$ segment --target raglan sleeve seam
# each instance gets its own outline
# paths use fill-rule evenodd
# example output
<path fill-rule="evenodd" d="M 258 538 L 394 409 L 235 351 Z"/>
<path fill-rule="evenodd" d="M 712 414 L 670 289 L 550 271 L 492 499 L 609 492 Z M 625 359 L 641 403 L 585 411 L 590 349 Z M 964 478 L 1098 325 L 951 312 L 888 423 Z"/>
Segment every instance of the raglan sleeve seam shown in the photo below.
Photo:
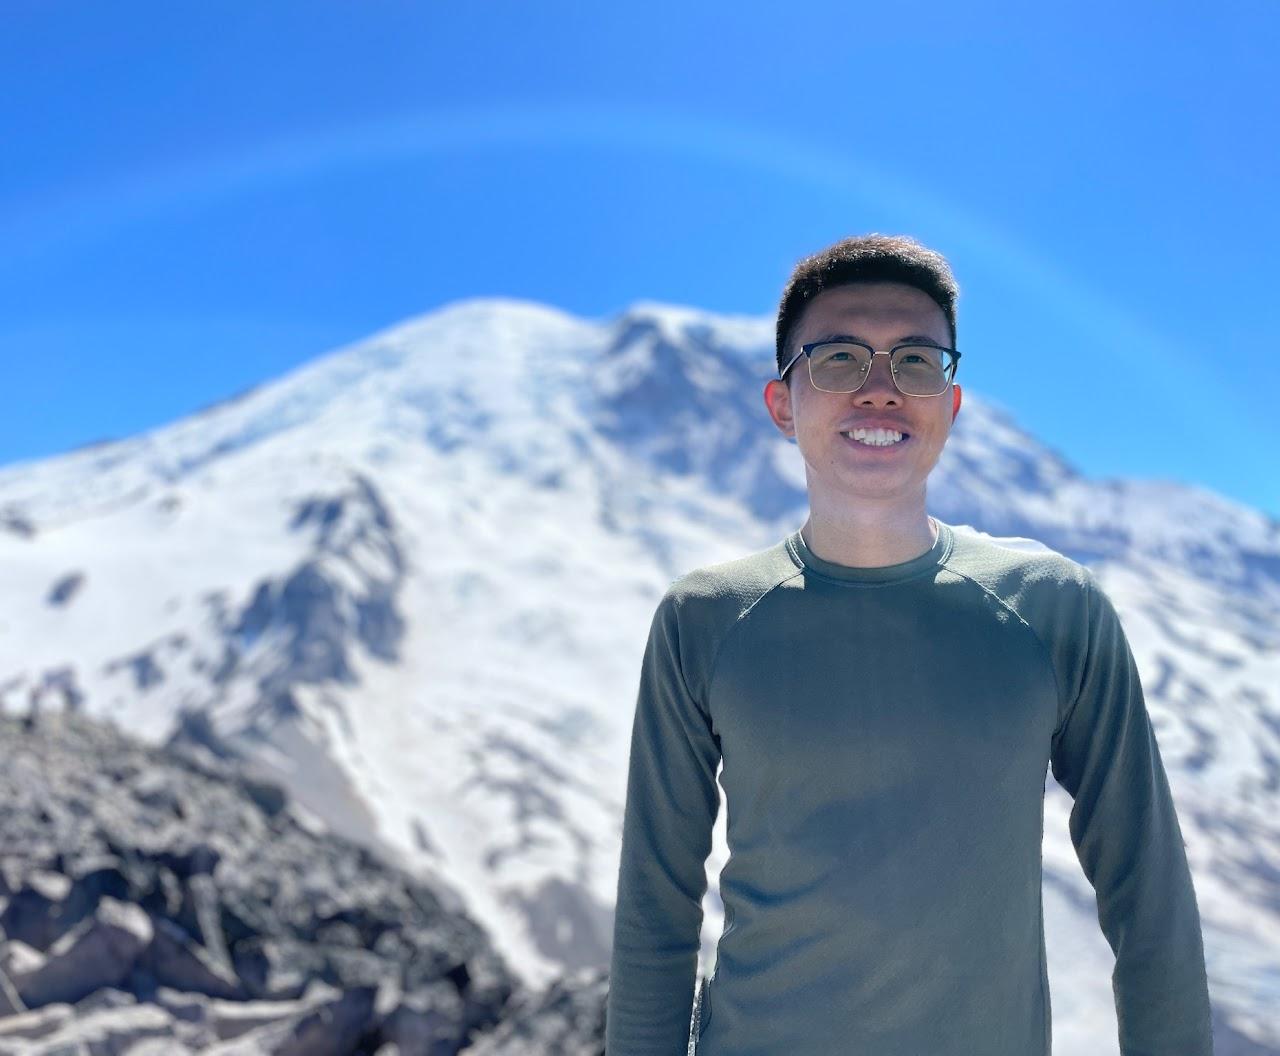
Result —
<path fill-rule="evenodd" d="M 686 639 L 681 622 L 685 600 L 681 595 L 668 595 L 665 602 L 671 606 L 676 626 L 677 646 L 674 666 L 684 693 L 697 707 L 702 717 L 710 721 L 709 709 L 699 694 L 695 692 L 689 684 L 683 650 Z"/>
<path fill-rule="evenodd" d="M 803 574 L 804 569 L 798 569 L 774 583 L 764 590 L 748 605 L 740 611 L 732 624 L 726 629 L 717 646 L 709 670 L 705 689 L 707 698 L 706 705 L 708 718 L 710 721 L 710 698 L 721 657 L 730 638 L 744 625 L 747 618 L 758 605 L 773 592 L 791 580 Z"/>
<path fill-rule="evenodd" d="M 1053 653 L 1039 632 L 1015 607 L 988 587 L 967 574 L 948 565 L 949 571 L 967 580 L 990 597 L 997 603 L 1013 615 L 1034 637 L 1046 659 L 1050 671 L 1053 677 L 1058 711 L 1062 710 L 1064 697 L 1062 679 L 1054 659 Z M 1069 713 L 1057 725 L 1050 741 L 1056 741 L 1068 718 Z M 1074 702 L 1069 710 L 1074 710 Z"/>

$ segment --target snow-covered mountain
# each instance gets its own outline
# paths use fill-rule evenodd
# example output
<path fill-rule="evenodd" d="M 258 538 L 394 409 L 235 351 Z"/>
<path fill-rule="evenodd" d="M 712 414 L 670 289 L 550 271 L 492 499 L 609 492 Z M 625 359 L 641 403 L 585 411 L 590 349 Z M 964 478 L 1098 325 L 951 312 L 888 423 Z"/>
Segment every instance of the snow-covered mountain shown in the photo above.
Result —
<path fill-rule="evenodd" d="M 331 827 L 449 885 L 533 986 L 562 969 L 608 962 L 630 729 L 641 654 L 655 603 L 669 582 L 687 569 L 770 546 L 805 518 L 802 461 L 768 422 L 759 392 L 773 370 L 772 319 L 728 316 L 644 301 L 614 319 L 587 320 L 527 301 L 483 298 L 456 303 L 318 359 L 284 377 L 145 435 L 0 469 L 0 707 L 9 712 L 66 707 L 105 717 L 154 743 L 204 728 L 273 775 Z M 965 405 L 929 487 L 930 512 L 965 529 L 1034 540 L 1088 564 L 1122 612 L 1179 809 L 1203 919 L 1219 1053 L 1280 1053 L 1280 522 L 1201 489 L 1172 483 L 1086 479 L 966 386 Z M 1067 832 L 1068 796 L 1047 776 L 1044 903 L 1057 1054 L 1116 1053 L 1110 953 Z M 716 879 L 727 855 L 722 811 L 708 868 L 704 970 L 722 926 Z"/>

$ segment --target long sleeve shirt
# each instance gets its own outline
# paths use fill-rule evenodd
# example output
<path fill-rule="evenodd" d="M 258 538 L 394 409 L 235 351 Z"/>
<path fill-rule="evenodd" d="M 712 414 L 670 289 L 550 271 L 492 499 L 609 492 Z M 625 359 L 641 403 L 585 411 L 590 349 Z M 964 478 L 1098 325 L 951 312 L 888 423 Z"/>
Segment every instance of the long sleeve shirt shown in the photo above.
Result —
<path fill-rule="evenodd" d="M 606 1056 L 685 1056 L 694 1004 L 700 1011 L 693 1041 L 700 1056 L 1050 1056 L 1051 1010 L 1043 930 L 1042 841 L 1047 768 L 1073 798 L 1069 834 L 1096 897 L 1098 921 L 1116 959 L 1112 979 L 1122 1056 L 1212 1056 L 1210 1010 L 1198 909 L 1175 809 L 1132 654 L 1115 609 L 1087 567 L 1051 550 L 1026 551 L 940 522 L 936 544 L 917 558 L 884 567 L 848 567 L 815 556 L 797 530 L 768 550 L 687 573 L 671 584 L 655 611 L 643 660 L 631 738 L 607 1011 Z M 707 859 L 717 808 L 716 771 L 722 761 L 729 855 L 719 881 L 726 917 L 712 977 L 695 989 Z"/>

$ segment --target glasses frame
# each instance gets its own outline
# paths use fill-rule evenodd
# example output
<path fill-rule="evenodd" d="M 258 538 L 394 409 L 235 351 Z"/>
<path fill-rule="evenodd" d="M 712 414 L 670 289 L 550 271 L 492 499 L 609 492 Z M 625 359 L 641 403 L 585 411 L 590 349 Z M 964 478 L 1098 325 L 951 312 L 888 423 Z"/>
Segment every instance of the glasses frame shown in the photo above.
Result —
<path fill-rule="evenodd" d="M 930 398 L 944 393 L 948 385 L 954 381 L 961 355 L 958 350 L 939 345 L 928 344 L 918 341 L 911 341 L 899 343 L 884 351 L 877 351 L 865 342 L 842 338 L 821 340 L 803 345 L 800 350 L 786 365 L 779 374 L 779 380 L 784 380 L 787 373 L 803 355 L 808 359 L 810 383 L 819 391 L 847 394 L 859 391 L 864 385 L 874 366 L 874 356 L 888 355 L 893 385 L 901 395 L 922 398 Z M 857 345 L 868 350 L 872 357 L 865 373 L 857 386 L 850 390 L 829 390 L 818 387 L 812 377 L 812 352 L 816 349 L 829 344 Z M 907 347 L 929 347 L 949 354 L 950 362 L 944 368 L 945 381 L 939 392 L 923 396 L 906 392 L 898 385 L 897 368 L 892 353 Z"/>

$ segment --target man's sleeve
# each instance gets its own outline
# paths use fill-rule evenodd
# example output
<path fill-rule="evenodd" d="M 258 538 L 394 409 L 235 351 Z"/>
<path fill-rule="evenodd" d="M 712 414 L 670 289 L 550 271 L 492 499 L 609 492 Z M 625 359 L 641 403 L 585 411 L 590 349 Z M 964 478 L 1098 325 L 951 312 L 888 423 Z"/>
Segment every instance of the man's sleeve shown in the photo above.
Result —
<path fill-rule="evenodd" d="M 632 731 L 606 1017 L 606 1056 L 685 1056 L 689 1040 L 706 879 L 705 866 L 719 802 L 714 778 L 721 751 L 708 716 L 686 683 L 676 606 L 668 593 L 655 612 L 643 660 Z"/>
<path fill-rule="evenodd" d="M 1089 573 L 1085 633 L 1062 689 L 1068 710 L 1053 737 L 1051 759 L 1052 774 L 1074 799 L 1068 828 L 1083 870 L 1094 888 L 1100 926 L 1116 957 L 1112 980 L 1121 1056 L 1212 1056 L 1211 1017 L 1199 914 L 1179 823 L 1132 653 L 1113 605 Z"/>

